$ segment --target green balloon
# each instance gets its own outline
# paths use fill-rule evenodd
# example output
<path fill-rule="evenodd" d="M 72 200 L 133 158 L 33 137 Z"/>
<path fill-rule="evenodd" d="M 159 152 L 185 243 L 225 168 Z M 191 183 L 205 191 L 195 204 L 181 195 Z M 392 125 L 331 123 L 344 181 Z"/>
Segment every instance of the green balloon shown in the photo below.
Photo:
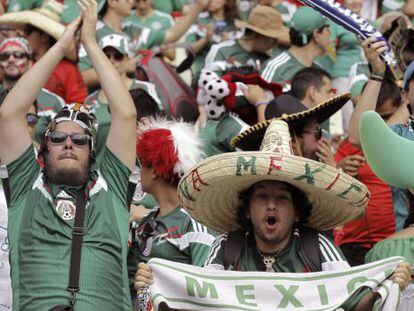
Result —
<path fill-rule="evenodd" d="M 361 143 L 364 155 L 368 163 L 377 176 L 386 183 L 392 186 L 404 188 L 414 188 L 414 142 L 404 138 L 393 132 L 390 128 L 376 112 L 372 111 L 367 111 L 362 114 L 359 129 L 360 131 Z"/>

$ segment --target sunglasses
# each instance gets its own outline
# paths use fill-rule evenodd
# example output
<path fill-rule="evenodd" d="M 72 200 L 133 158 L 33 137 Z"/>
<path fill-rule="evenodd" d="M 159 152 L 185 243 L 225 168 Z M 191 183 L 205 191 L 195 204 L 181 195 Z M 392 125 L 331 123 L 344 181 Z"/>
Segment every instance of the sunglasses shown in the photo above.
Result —
<path fill-rule="evenodd" d="M 321 127 L 318 127 L 314 130 L 305 130 L 301 133 L 306 133 L 313 134 L 316 140 L 320 140 L 322 138 L 323 132 Z"/>
<path fill-rule="evenodd" d="M 0 53 L 0 61 L 7 61 L 9 59 L 12 54 L 15 59 L 20 59 L 27 58 L 28 56 L 25 52 L 21 51 L 13 51 L 9 52 L 5 51 L 7 52 Z"/>
<path fill-rule="evenodd" d="M 55 131 L 48 133 L 48 136 L 51 142 L 55 144 L 63 144 L 69 136 L 73 144 L 74 144 L 78 146 L 84 146 L 88 144 L 91 139 L 90 136 L 84 133 L 68 133 L 56 131 Z"/>
<path fill-rule="evenodd" d="M 33 126 L 37 124 L 39 119 L 38 116 L 32 113 L 28 113 L 26 116 L 26 120 L 28 125 L 32 125 Z"/>
<path fill-rule="evenodd" d="M 124 59 L 125 55 L 118 51 L 114 51 L 116 52 L 104 52 L 107 58 L 110 59 L 112 58 L 117 61 L 122 61 Z"/>
<path fill-rule="evenodd" d="M 157 222 L 154 220 L 150 220 L 138 228 L 135 232 L 135 236 L 134 239 L 136 242 L 137 247 L 140 252 L 145 256 L 149 256 L 151 252 L 152 246 L 152 244 L 154 237 L 157 233 Z"/>

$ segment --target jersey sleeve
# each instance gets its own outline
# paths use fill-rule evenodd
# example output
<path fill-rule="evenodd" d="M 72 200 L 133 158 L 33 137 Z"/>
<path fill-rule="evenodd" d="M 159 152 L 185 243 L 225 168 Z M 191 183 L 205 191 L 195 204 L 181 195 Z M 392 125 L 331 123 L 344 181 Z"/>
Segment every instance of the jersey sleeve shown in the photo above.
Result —
<path fill-rule="evenodd" d="M 222 150 L 233 151 L 234 147 L 230 143 L 233 138 L 238 135 L 244 130 L 248 128 L 247 124 L 235 115 L 230 115 L 220 120 L 221 121 L 217 124 L 216 131 L 216 135 L 217 143 L 224 149 Z"/>
<path fill-rule="evenodd" d="M 199 266 L 203 266 L 206 260 L 208 253 L 213 242 L 215 238 L 214 233 L 205 226 L 201 224 L 189 216 L 190 219 L 187 230 L 181 238 L 181 247 L 188 244 L 187 251 L 189 254 L 191 259 L 192 265 Z"/>
<path fill-rule="evenodd" d="M 128 200 L 131 196 L 132 199 L 132 192 L 135 190 L 131 187 L 129 187 L 129 177 L 132 173 L 129 168 L 125 165 L 105 146 L 101 163 L 100 164 L 100 170 L 104 177 L 110 189 L 125 206 L 125 208 L 129 208 L 128 204 L 129 204 Z"/>
<path fill-rule="evenodd" d="M 211 246 L 209 251 L 207 255 L 207 258 L 204 264 L 204 267 L 209 268 L 220 270 L 225 270 L 224 265 L 224 247 L 226 243 L 227 239 L 227 234 L 223 234 L 217 236 Z"/>
<path fill-rule="evenodd" d="M 22 155 L 14 161 L 6 165 L 7 173 L 8 177 L 4 181 L 4 186 L 6 197 L 8 202 L 8 206 L 11 210 L 16 204 L 16 203 L 26 198 L 27 191 L 31 189 L 37 177 L 39 176 L 40 168 L 37 162 L 33 146 L 31 144 Z"/>

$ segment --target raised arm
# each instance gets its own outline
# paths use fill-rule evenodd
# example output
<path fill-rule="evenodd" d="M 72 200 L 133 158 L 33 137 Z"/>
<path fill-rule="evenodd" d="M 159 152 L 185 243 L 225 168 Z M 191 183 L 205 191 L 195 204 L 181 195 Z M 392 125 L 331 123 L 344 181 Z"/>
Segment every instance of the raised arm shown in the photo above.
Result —
<path fill-rule="evenodd" d="M 80 24 L 80 17 L 66 27 L 66 29 L 62 36 L 54 46 L 39 60 L 35 64 L 30 70 L 23 75 L 12 89 L 4 101 L 0 109 L 0 160 L 2 164 L 8 164 L 16 159 L 31 145 L 32 141 L 26 125 L 26 114 L 57 64 L 71 48 L 75 31 Z"/>
<path fill-rule="evenodd" d="M 194 4 L 190 6 L 188 13 L 181 17 L 179 21 L 172 27 L 166 31 L 166 35 L 164 40 L 164 44 L 172 43 L 176 41 L 188 30 L 200 13 L 208 7 L 210 0 L 198 0 Z"/>
<path fill-rule="evenodd" d="M 385 73 L 385 64 L 380 58 L 380 54 L 387 49 L 385 42 L 381 41 L 377 42 L 374 37 L 371 37 L 362 42 L 362 45 L 365 55 L 372 67 L 371 79 L 370 77 L 365 88 L 361 95 L 360 99 L 354 110 L 350 120 L 349 129 L 349 142 L 360 149 L 361 145 L 359 131 L 359 123 L 363 112 L 376 109 L 377 101 L 381 85 L 381 81 L 376 80 L 381 80 Z"/>
<path fill-rule="evenodd" d="M 111 123 L 106 143 L 106 146 L 128 167 L 133 170 L 135 166 L 136 128 L 136 111 L 131 97 L 119 74 L 105 55 L 96 41 L 95 37 L 97 17 L 97 5 L 95 0 L 79 0 L 78 3 L 81 9 L 83 19 L 83 23 L 81 33 L 81 41 L 96 72 L 102 88 L 108 100 L 109 107 L 111 112 Z"/>

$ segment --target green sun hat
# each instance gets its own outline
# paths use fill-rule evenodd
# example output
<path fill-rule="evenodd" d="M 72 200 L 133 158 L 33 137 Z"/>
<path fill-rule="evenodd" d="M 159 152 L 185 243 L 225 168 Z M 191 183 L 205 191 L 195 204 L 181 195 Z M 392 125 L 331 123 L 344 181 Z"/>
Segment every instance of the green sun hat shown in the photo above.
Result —
<path fill-rule="evenodd" d="M 311 34 L 313 30 L 321 29 L 323 26 L 328 25 L 328 19 L 310 7 L 305 6 L 299 8 L 293 15 L 290 27 L 293 28 L 300 33 L 307 35 Z"/>

